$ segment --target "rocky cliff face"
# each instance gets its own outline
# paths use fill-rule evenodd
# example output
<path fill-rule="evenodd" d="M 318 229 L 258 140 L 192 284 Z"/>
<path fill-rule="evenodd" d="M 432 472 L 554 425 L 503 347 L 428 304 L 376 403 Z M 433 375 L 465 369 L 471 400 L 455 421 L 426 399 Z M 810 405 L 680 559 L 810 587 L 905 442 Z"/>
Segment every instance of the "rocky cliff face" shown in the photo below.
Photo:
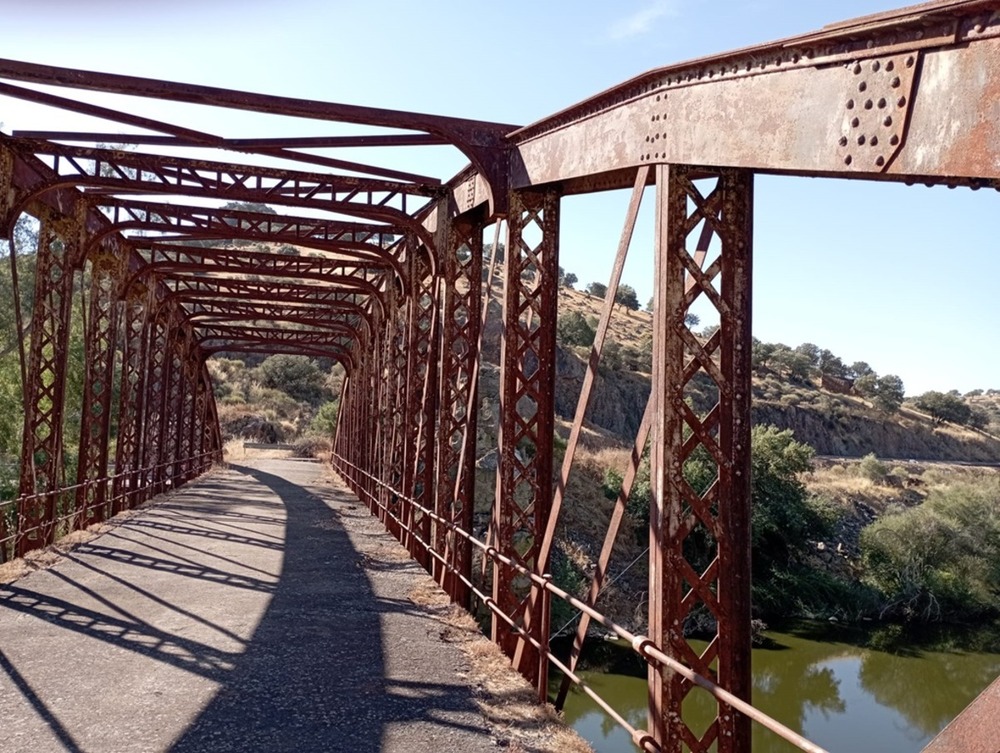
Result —
<path fill-rule="evenodd" d="M 644 375 L 628 372 L 619 372 L 601 369 L 597 376 L 586 416 L 587 421 L 620 436 L 627 442 L 637 434 L 650 391 L 650 379 Z M 587 365 L 571 352 L 559 347 L 557 351 L 557 371 L 555 391 L 555 409 L 558 415 L 573 420 Z"/>
<path fill-rule="evenodd" d="M 813 446 L 818 454 L 857 457 L 872 453 L 882 458 L 980 462 L 1000 462 L 1000 443 L 987 437 L 929 422 L 901 417 L 879 418 L 859 413 L 824 414 L 812 408 L 757 401 L 752 408 L 753 422 L 760 424 L 770 424 L 793 430 L 797 439 Z"/>
<path fill-rule="evenodd" d="M 865 407 L 858 400 L 809 387 L 780 384 L 771 376 L 765 380 L 767 387 L 755 380 L 752 414 L 754 424 L 769 424 L 793 430 L 797 439 L 811 445 L 819 455 L 859 457 L 873 452 L 882 458 L 1000 463 L 1000 442 L 988 436 L 933 422 L 905 412 L 887 416 Z M 586 417 L 589 423 L 621 437 L 624 444 L 630 444 L 637 433 L 650 391 L 650 378 L 646 374 L 600 367 Z M 500 343 L 502 332 L 502 313 L 497 294 L 491 304 L 483 341 L 483 366 L 481 374 L 480 452 L 495 446 L 496 422 L 498 412 Z M 573 420 L 587 363 L 571 349 L 559 346 L 556 352 L 555 413 L 568 420 Z M 714 397 L 695 394 L 696 404 L 707 397 L 714 403 Z"/>
<path fill-rule="evenodd" d="M 771 424 L 783 429 L 792 429 L 797 439 L 811 445 L 819 455 L 858 457 L 874 452 L 880 458 L 1000 463 L 1000 442 L 986 436 L 921 419 L 904 413 L 888 416 L 865 410 L 846 399 L 831 395 L 825 406 L 793 405 L 758 398 L 753 401 L 752 419 L 755 424 Z M 636 435 L 650 391 L 650 378 L 642 374 L 601 369 L 596 381 L 587 415 L 588 421 L 629 441 Z M 560 348 L 557 354 L 555 404 L 558 415 L 572 420 L 586 368 L 585 363 L 570 351 Z"/>

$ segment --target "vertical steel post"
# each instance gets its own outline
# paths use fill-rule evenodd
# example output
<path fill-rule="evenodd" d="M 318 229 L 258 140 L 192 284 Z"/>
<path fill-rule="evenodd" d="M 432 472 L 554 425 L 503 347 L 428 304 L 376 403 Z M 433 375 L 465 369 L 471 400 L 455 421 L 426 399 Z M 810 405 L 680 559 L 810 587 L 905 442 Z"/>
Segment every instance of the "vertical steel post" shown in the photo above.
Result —
<path fill-rule="evenodd" d="M 750 700 L 750 488 L 750 276 L 752 236 L 752 172 L 732 169 L 712 171 L 662 164 L 657 169 L 653 368 L 653 433 L 651 463 L 653 502 L 650 512 L 650 637 L 672 656 L 742 698 Z M 750 749 L 749 720 L 727 708 L 717 708 L 714 720 L 705 728 L 694 729 L 684 715 L 685 700 L 694 685 L 669 670 L 650 668 L 650 729 L 664 751 L 707 751 L 716 745 L 720 753 L 733 753 Z M 719 317 L 719 330 L 706 340 L 695 336 L 684 321 L 694 300 L 710 303 Z M 685 401 L 685 388 L 696 376 L 715 385 L 719 399 L 713 408 L 700 413 Z M 718 254 L 709 253 L 704 270 L 689 250 L 691 233 L 710 225 L 720 240 Z M 694 489 L 684 476 L 684 466 L 696 451 L 716 469 L 715 479 L 704 489 Z M 684 629 L 696 611 L 715 627 L 706 650 L 696 651 Z"/>
<path fill-rule="evenodd" d="M 144 427 L 144 412 L 147 346 L 149 328 L 147 299 L 149 294 L 144 290 L 134 292 L 124 301 L 124 336 L 118 418 L 118 432 L 115 463 L 116 479 L 113 497 L 112 514 L 134 507 L 138 502 L 137 490 L 141 480 Z"/>
<path fill-rule="evenodd" d="M 151 309 L 148 315 L 148 339 L 146 347 L 143 410 L 141 422 L 143 426 L 142 457 L 137 503 L 147 500 L 158 492 L 157 485 L 162 446 L 161 427 L 164 420 L 164 395 L 168 378 L 166 365 L 167 355 L 167 342 L 168 312 L 161 307 L 155 311 Z M 151 294 L 150 307 L 154 300 Z"/>
<path fill-rule="evenodd" d="M 17 555 L 22 556 L 28 551 L 52 543 L 57 506 L 57 492 L 64 484 L 63 451 L 63 419 L 70 316 L 75 262 L 82 245 L 82 217 L 57 217 L 49 212 L 40 212 L 41 221 L 36 262 L 35 303 L 31 322 L 27 382 L 25 386 L 25 412 L 20 475 L 20 496 L 42 494 L 42 497 L 29 497 L 18 506 L 18 530 L 22 533 L 16 548 Z"/>
<path fill-rule="evenodd" d="M 438 343 L 440 280 L 439 273 L 431 259 L 431 249 L 420 245 L 414 269 L 413 294 L 411 298 L 411 338 L 409 350 L 409 371 L 411 379 L 408 398 L 412 402 L 408 412 L 413 421 L 409 446 L 412 452 L 406 463 L 410 481 L 403 490 L 420 506 L 433 508 L 435 439 L 438 398 Z M 410 550 L 413 557 L 430 571 L 432 559 L 420 541 L 429 545 L 431 533 L 431 519 L 414 506 L 410 506 L 407 523 L 411 530 Z"/>
<path fill-rule="evenodd" d="M 91 276 L 89 310 L 85 335 L 85 371 L 84 392 L 81 419 L 77 484 L 83 485 L 77 491 L 74 527 L 84 527 L 108 518 L 108 488 L 107 483 L 112 386 L 119 315 L 118 292 L 122 274 L 122 266 L 117 256 L 105 253 L 90 256 Z"/>
<path fill-rule="evenodd" d="M 443 304 L 439 414 L 435 508 L 437 515 L 470 532 L 473 526 L 477 426 L 477 386 L 474 377 L 480 328 L 482 279 L 483 227 L 481 220 L 456 219 L 447 224 L 447 242 L 442 247 Z M 455 573 L 439 568 L 438 580 L 455 602 L 468 607 L 472 593 L 457 574 L 472 578 L 472 550 L 469 541 L 450 532 L 440 524 L 435 529 L 435 548 L 442 554 Z"/>
<path fill-rule="evenodd" d="M 494 525 L 497 549 L 531 570 L 535 566 L 552 498 L 555 353 L 558 292 L 558 224 L 559 194 L 553 190 L 512 192 L 510 199 L 509 232 L 505 263 L 504 304 L 504 333 L 501 358 L 500 428 L 498 442 L 497 491 L 494 504 Z M 523 625 L 531 588 L 524 578 L 495 562 L 493 574 L 493 598 L 499 607 Z M 547 660 L 540 661 L 537 651 L 529 646 L 521 654 L 517 668 L 532 682 L 547 669 Z M 513 657 L 517 640 L 504 623 L 494 615 L 491 638 Z M 537 638 L 543 621 L 538 614 L 527 618 Z M 532 603 L 542 605 L 540 597 Z"/>

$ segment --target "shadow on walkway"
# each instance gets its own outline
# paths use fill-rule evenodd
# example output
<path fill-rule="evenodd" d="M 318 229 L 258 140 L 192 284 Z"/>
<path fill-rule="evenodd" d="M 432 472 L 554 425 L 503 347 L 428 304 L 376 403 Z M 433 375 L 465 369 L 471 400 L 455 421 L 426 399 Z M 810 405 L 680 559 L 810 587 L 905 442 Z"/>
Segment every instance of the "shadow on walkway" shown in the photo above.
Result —
<path fill-rule="evenodd" d="M 0 610 L 31 615 L 66 631 L 59 643 L 73 642 L 82 634 L 107 646 L 102 671 L 113 679 L 115 658 L 134 652 L 185 671 L 209 700 L 185 729 L 174 728 L 167 749 L 181 753 L 209 751 L 287 751 L 486 750 L 493 745 L 468 689 L 447 666 L 434 677 L 437 667 L 413 654 L 408 640 L 416 624 L 424 639 L 436 629 L 426 625 L 429 614 L 405 599 L 405 592 L 376 594 L 371 577 L 399 576 L 373 567 L 395 569 L 395 563 L 372 563 L 355 548 L 340 518 L 346 510 L 357 509 L 358 501 L 346 492 L 331 489 L 329 502 L 303 486 L 316 476 L 315 466 L 276 466 L 295 481 L 248 466 L 229 466 L 276 494 L 286 512 L 282 560 L 279 577 L 240 562 L 240 551 L 280 548 L 280 515 L 227 514 L 237 483 L 196 484 L 150 510 L 150 518 L 141 516 L 96 540 L 76 547 L 38 588 L 33 577 L 0 588 Z M 89 697 L 47 697 L 45 681 L 31 682 L 6 655 L 0 655 L 0 677 L 28 704 L 63 750 L 95 749 L 76 720 L 100 712 Z M 250 638 L 241 638 L 225 606 L 248 589 L 270 599 Z M 200 604 L 182 605 L 157 588 L 167 576 L 175 589 L 192 580 L 210 583 L 220 603 L 208 619 Z M 222 645 L 180 635 L 175 617 L 225 637 Z M 410 746 L 385 743 L 388 738 L 403 739 L 413 725 L 431 725 L 430 741 Z M 158 607 L 156 620 L 132 610 L 131 599 Z M 124 741 L 119 750 L 144 750 L 141 740 Z M 109 584 L 117 589 L 105 596 L 101 584 Z M 387 621 L 395 625 L 395 634 L 385 634 Z M 414 566 L 400 562 L 400 571 Z M 389 663 L 402 671 L 388 672 Z"/>

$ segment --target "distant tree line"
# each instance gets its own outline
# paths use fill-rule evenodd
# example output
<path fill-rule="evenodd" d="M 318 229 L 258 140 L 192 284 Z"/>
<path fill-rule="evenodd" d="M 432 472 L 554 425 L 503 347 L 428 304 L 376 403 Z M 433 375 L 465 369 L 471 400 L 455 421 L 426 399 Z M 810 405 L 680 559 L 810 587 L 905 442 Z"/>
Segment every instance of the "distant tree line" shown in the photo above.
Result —
<path fill-rule="evenodd" d="M 751 355 L 753 369 L 758 372 L 774 372 L 794 383 L 803 383 L 814 378 L 830 377 L 850 381 L 857 394 L 871 401 L 879 409 L 887 413 L 894 413 L 902 404 L 905 393 L 903 381 L 897 375 L 889 374 L 880 377 L 867 362 L 859 361 L 846 365 L 841 358 L 827 349 L 822 349 L 811 343 L 804 343 L 794 348 L 782 343 L 766 343 L 754 337 Z"/>

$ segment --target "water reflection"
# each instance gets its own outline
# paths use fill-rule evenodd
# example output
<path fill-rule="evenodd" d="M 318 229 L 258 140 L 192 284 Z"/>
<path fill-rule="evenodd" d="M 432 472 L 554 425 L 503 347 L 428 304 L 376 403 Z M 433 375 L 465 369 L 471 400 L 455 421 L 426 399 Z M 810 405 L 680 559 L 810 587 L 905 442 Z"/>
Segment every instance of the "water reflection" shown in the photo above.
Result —
<path fill-rule="evenodd" d="M 755 706 L 830 750 L 863 753 L 916 753 L 1000 673 L 1000 625 L 962 633 L 944 630 L 916 634 L 891 626 L 866 631 L 820 624 L 802 623 L 780 632 L 769 632 L 770 644 L 753 652 Z M 584 678 L 634 726 L 646 727 L 645 667 L 628 648 L 597 641 L 585 657 L 590 667 Z M 634 750 L 627 735 L 581 693 L 572 694 L 567 704 L 566 720 L 591 741 L 598 753 L 623 753 Z M 683 707 L 695 731 L 705 729 L 714 714 L 714 700 L 696 688 Z M 797 750 L 755 725 L 753 743 L 755 753 L 783 753 Z"/>

